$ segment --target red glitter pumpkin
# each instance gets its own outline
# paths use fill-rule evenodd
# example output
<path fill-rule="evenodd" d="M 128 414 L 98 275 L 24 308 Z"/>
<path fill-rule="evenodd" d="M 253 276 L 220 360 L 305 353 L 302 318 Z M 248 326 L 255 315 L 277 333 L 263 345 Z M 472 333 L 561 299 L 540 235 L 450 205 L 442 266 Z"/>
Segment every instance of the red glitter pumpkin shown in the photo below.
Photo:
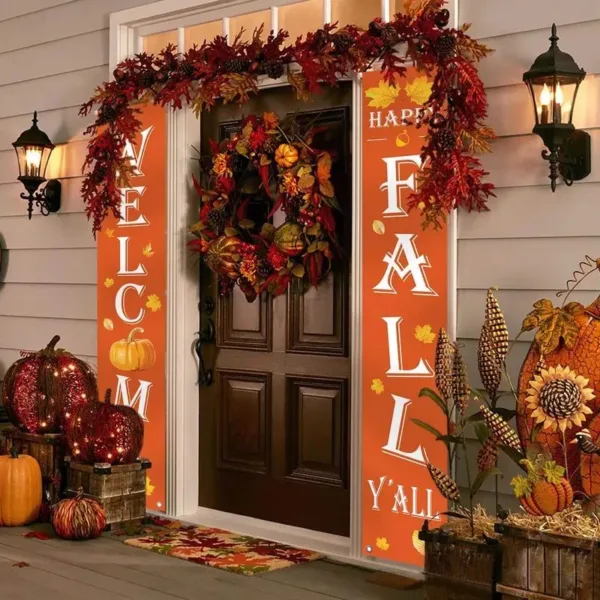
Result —
<path fill-rule="evenodd" d="M 12 423 L 21 430 L 30 433 L 59 433 L 64 429 L 73 411 L 80 405 L 97 400 L 97 387 L 96 376 L 89 365 L 63 349 L 56 349 L 60 336 L 54 336 L 47 347 L 37 352 L 26 353 L 9 368 L 4 379 L 3 392 L 3 402 Z"/>
<path fill-rule="evenodd" d="M 136 461 L 139 457 L 143 444 L 144 425 L 140 416 L 132 407 L 111 404 L 111 390 L 107 389 L 104 402 L 97 402 L 88 406 L 80 407 L 75 413 L 67 432 L 67 441 L 71 455 L 76 461 L 92 464 L 97 463 L 120 464 L 127 464 Z"/>

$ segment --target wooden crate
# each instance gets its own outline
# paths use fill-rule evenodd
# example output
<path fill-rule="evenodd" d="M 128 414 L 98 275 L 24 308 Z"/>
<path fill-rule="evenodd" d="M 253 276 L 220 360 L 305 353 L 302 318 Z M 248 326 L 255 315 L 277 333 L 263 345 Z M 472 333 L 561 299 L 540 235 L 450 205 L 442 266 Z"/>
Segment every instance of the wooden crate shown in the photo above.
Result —
<path fill-rule="evenodd" d="M 14 445 L 19 453 L 29 455 L 36 459 L 40 466 L 42 474 L 44 494 L 44 501 L 50 504 L 54 504 L 60 500 L 64 481 L 64 436 L 60 434 L 32 434 L 23 432 L 15 428 L 4 431 L 6 453 L 10 451 Z"/>
<path fill-rule="evenodd" d="M 65 495 L 69 496 L 76 495 L 79 488 L 82 488 L 85 495 L 94 499 L 102 505 L 105 511 L 107 519 L 107 525 L 111 528 L 124 524 L 130 525 L 141 524 L 146 514 L 146 480 L 147 470 L 151 467 L 151 463 L 143 458 L 134 463 L 123 465 L 117 465 L 101 464 L 89 465 L 67 460 L 67 483 Z"/>
<path fill-rule="evenodd" d="M 523 599 L 540 600 L 600 600 L 600 554 L 597 541 L 593 540 L 524 529 L 506 524 L 496 524 L 496 531 L 502 534 L 501 542 L 503 559 L 502 572 L 497 588 L 503 600 Z"/>
<path fill-rule="evenodd" d="M 418 537 L 425 542 L 425 552 L 426 596 L 428 600 L 495 600 L 499 597 L 494 589 L 501 565 L 500 544 L 495 540 L 491 540 L 487 543 L 470 541 L 455 537 L 441 530 L 422 530 Z"/>

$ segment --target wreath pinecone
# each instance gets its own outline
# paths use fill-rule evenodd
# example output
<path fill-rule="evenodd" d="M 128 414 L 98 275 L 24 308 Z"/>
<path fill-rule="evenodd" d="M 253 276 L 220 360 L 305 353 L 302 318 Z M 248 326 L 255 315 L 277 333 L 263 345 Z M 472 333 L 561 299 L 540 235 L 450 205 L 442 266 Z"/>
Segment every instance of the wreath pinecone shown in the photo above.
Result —
<path fill-rule="evenodd" d="M 333 43 L 336 51 L 340 53 L 344 53 L 353 45 L 354 41 L 352 37 L 348 33 L 344 32 L 337 32 L 333 37 Z"/>
<path fill-rule="evenodd" d="M 195 70 L 193 66 L 190 64 L 184 61 L 182 61 L 179 65 L 181 72 L 185 75 L 189 77 L 191 77 L 195 74 Z"/>
<path fill-rule="evenodd" d="M 113 122 L 117 119 L 118 115 L 117 111 L 114 107 L 109 105 L 106 105 L 101 107 L 99 111 L 99 120 L 104 124 Z"/>
<path fill-rule="evenodd" d="M 427 467 L 433 481 L 443 497 L 452 502 L 460 502 L 460 493 L 457 484 L 447 475 L 431 464 L 427 462 Z"/>
<path fill-rule="evenodd" d="M 454 53 L 456 45 L 455 39 L 452 34 L 442 34 L 438 39 L 436 45 L 436 49 L 437 53 L 440 58 L 445 59 L 451 57 Z"/>
<path fill-rule="evenodd" d="M 388 48 L 393 48 L 397 44 L 399 40 L 399 36 L 395 28 L 391 25 L 386 25 L 383 29 L 381 33 L 381 38 L 384 44 Z"/>
<path fill-rule="evenodd" d="M 224 229 L 226 225 L 228 217 L 227 212 L 223 209 L 213 209 L 208 213 L 207 220 L 208 222 L 218 235 L 220 235 Z"/>
<path fill-rule="evenodd" d="M 242 73 L 248 70 L 250 65 L 250 61 L 246 59 L 240 58 L 235 58 L 231 59 L 228 59 L 223 62 L 223 68 L 225 72 L 232 73 Z"/>
<path fill-rule="evenodd" d="M 271 135 L 265 142 L 263 147 L 265 151 L 270 154 L 274 154 L 277 148 L 280 144 L 280 140 L 279 136 Z"/>
<path fill-rule="evenodd" d="M 501 363 L 498 357 L 492 336 L 489 324 L 484 322 L 481 332 L 478 348 L 478 370 L 484 387 L 488 394 L 490 399 L 495 398 L 500 384 L 502 372 L 501 369 Z"/>
<path fill-rule="evenodd" d="M 272 60 L 266 62 L 263 67 L 264 72 L 269 78 L 273 79 L 277 79 L 281 78 L 284 74 L 285 70 L 283 62 L 279 60 Z"/>
<path fill-rule="evenodd" d="M 156 80 L 156 76 L 154 72 L 150 71 L 144 71 L 140 76 L 140 81 L 141 85 L 145 88 L 149 88 L 153 86 Z"/>
<path fill-rule="evenodd" d="M 108 174 L 108 168 L 104 165 L 96 165 L 93 172 L 94 180 L 99 183 L 105 180 Z"/>
<path fill-rule="evenodd" d="M 497 354 L 501 363 L 503 363 L 508 353 L 509 345 L 509 333 L 503 313 L 496 298 L 493 293 L 494 288 L 490 288 L 487 292 L 486 304 L 485 319 L 489 326 L 493 343 L 496 349 Z"/>
<path fill-rule="evenodd" d="M 456 144 L 456 135 L 452 130 L 448 129 L 442 129 L 436 134 L 435 138 L 438 146 L 442 151 L 449 151 L 455 148 Z"/>
<path fill-rule="evenodd" d="M 492 412 L 491 410 L 484 406 L 479 406 L 484 420 L 490 432 L 499 443 L 521 452 L 521 446 L 517 432 L 510 427 L 507 422 L 497 414 Z"/>
<path fill-rule="evenodd" d="M 499 452 L 498 446 L 493 436 L 491 434 L 486 441 L 481 447 L 477 456 L 477 463 L 479 471 L 486 471 L 496 466 Z"/>
<path fill-rule="evenodd" d="M 458 408 L 461 414 L 464 414 L 468 405 L 470 394 L 470 389 L 468 381 L 466 365 L 458 349 L 457 345 L 454 345 L 454 356 L 452 372 L 452 393 L 455 404 Z"/>
<path fill-rule="evenodd" d="M 447 335 L 443 327 L 439 332 L 436 346 L 435 361 L 435 380 L 436 386 L 444 401 L 448 404 L 452 402 L 452 370 L 453 364 L 454 348 Z"/>

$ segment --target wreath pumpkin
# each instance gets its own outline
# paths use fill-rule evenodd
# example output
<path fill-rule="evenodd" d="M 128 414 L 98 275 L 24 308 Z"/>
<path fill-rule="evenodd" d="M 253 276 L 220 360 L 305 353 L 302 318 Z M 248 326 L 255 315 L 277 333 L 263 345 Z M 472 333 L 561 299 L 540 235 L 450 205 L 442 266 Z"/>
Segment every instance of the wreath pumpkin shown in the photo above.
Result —
<path fill-rule="evenodd" d="M 266 113 L 261 117 L 251 115 L 242 120 L 239 130 L 220 143 L 212 142 L 210 165 L 203 173 L 204 187 L 194 177 L 194 186 L 200 198 L 199 220 L 190 229 L 195 238 L 188 244 L 192 250 L 202 254 L 206 265 L 218 276 L 221 293 L 225 295 L 237 284 L 250 303 L 263 291 L 276 295 L 282 294 L 293 281 L 303 289 L 318 285 L 330 270 L 333 262 L 341 256 L 334 213 L 339 208 L 331 178 L 332 156 L 326 151 L 313 147 L 314 127 L 304 132 L 298 120 L 291 118 L 283 122 L 273 113 Z M 277 226 L 273 225 L 273 217 L 281 209 L 286 220 Z"/>

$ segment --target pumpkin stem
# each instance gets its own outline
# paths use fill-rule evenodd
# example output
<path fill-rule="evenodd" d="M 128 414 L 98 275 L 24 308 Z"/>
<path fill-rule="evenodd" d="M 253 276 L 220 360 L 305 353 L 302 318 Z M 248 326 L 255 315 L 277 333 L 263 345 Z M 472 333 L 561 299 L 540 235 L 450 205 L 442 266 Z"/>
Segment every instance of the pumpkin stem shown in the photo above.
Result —
<path fill-rule="evenodd" d="M 10 457 L 13 459 L 17 459 L 19 456 L 19 452 L 18 448 L 14 445 L 10 447 Z"/>
<path fill-rule="evenodd" d="M 60 337 L 59 335 L 55 335 L 50 341 L 46 348 L 46 350 L 54 350 L 56 346 L 60 339 Z"/>
<path fill-rule="evenodd" d="M 111 402 L 112 393 L 112 389 L 110 388 L 108 388 L 105 393 L 104 401 L 106 404 L 110 404 Z"/>
<path fill-rule="evenodd" d="M 77 490 L 76 500 L 80 500 L 83 496 L 84 495 L 84 491 L 82 487 L 80 486 Z"/>
<path fill-rule="evenodd" d="M 128 336 L 127 341 L 128 343 L 132 343 L 134 341 L 134 337 L 137 332 L 142 333 L 144 332 L 144 329 L 140 327 L 137 327 L 132 329 Z"/>

